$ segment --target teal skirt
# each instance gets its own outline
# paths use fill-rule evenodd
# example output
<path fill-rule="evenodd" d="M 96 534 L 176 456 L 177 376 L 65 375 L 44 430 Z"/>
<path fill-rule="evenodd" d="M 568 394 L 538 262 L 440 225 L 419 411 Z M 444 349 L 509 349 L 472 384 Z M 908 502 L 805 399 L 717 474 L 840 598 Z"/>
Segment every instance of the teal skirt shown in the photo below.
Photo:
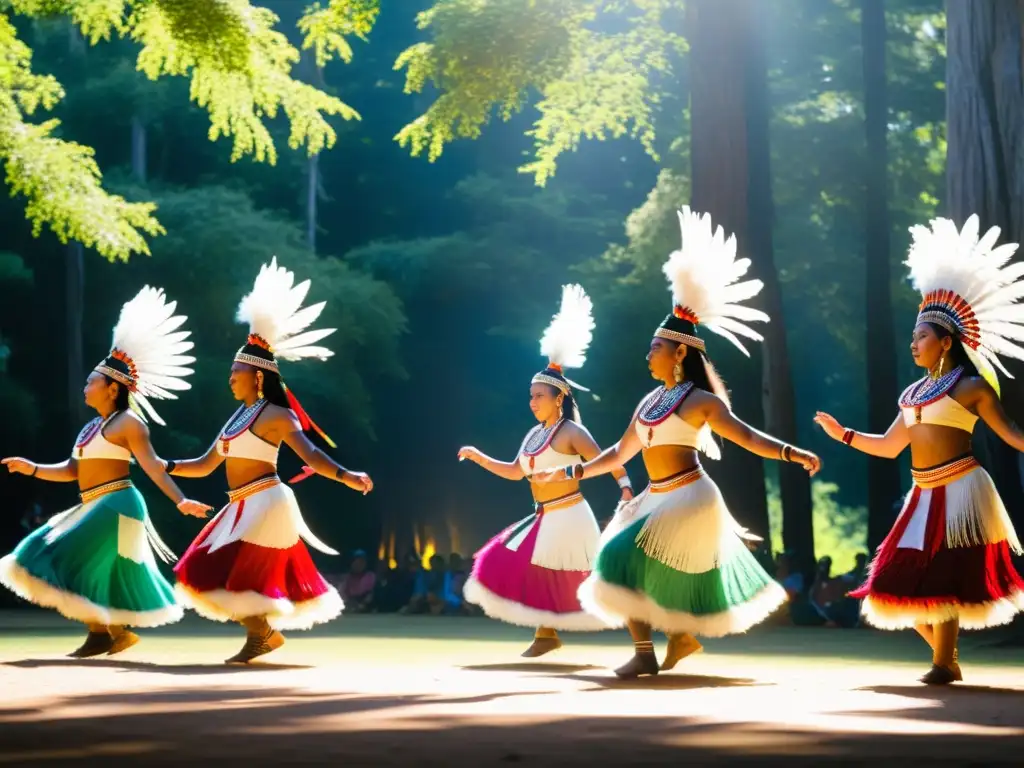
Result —
<path fill-rule="evenodd" d="M 24 539 L 13 552 L 0 560 L 0 583 L 30 602 L 56 610 L 69 619 L 91 624 L 153 627 L 179 621 L 184 611 L 175 601 L 172 587 L 160 573 L 154 555 L 154 547 L 165 558 L 171 555 L 152 528 L 144 501 L 137 489 L 129 486 L 85 502 L 57 515 Z"/>
<path fill-rule="evenodd" d="M 712 637 L 744 632 L 773 613 L 788 598 L 783 588 L 768 575 L 745 545 L 745 531 L 733 520 L 715 483 L 702 472 L 689 473 L 680 484 L 669 481 L 661 488 L 651 488 L 620 509 L 603 535 L 593 572 L 578 593 L 585 609 L 620 627 L 627 620 L 641 621 L 665 633 L 687 633 Z"/>

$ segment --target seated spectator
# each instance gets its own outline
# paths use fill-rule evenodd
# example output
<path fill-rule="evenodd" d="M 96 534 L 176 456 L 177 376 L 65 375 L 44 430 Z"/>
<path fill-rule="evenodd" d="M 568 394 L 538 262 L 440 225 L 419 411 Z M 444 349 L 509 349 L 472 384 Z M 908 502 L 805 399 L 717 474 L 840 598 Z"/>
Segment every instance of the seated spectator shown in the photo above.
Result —
<path fill-rule="evenodd" d="M 375 604 L 379 612 L 396 612 L 403 611 L 410 601 L 412 597 L 417 576 L 421 568 L 419 558 L 413 553 L 407 553 L 396 569 L 386 569 L 386 577 L 382 579 L 378 572 L 378 586 L 375 592 Z"/>
<path fill-rule="evenodd" d="M 452 591 L 452 574 L 447 570 L 445 559 L 442 555 L 434 555 L 430 561 L 430 569 L 419 571 L 412 597 L 407 606 L 403 609 L 402 613 L 429 613 L 433 615 L 458 612 L 462 600 L 457 599 Z"/>
<path fill-rule="evenodd" d="M 368 613 L 373 608 L 376 577 L 374 573 L 368 570 L 368 565 L 366 552 L 362 550 L 357 550 L 352 553 L 352 560 L 349 570 L 342 580 L 340 592 L 347 613 Z"/>

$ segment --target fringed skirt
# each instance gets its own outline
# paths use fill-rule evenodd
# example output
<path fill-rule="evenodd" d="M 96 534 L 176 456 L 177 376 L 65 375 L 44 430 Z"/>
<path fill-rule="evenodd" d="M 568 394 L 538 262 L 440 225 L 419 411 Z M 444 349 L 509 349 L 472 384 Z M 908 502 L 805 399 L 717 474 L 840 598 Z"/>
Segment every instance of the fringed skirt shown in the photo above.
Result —
<path fill-rule="evenodd" d="M 651 485 L 633 501 L 621 506 L 603 536 L 593 573 L 581 587 L 579 595 L 584 608 L 617 626 L 629 619 L 644 622 L 665 633 L 689 633 L 713 637 L 742 632 L 768 617 L 787 599 L 784 589 L 766 573 L 740 537 L 744 532 L 731 516 L 717 486 L 699 467 Z"/>
<path fill-rule="evenodd" d="M 1024 583 L 1011 562 L 1011 551 L 1021 554 L 1021 547 L 1004 506 L 988 473 L 969 455 L 930 469 L 913 471 L 914 485 L 892 530 L 880 546 L 869 569 L 867 583 L 849 595 L 862 600 L 862 612 L 867 621 L 878 628 L 894 630 L 958 619 L 962 629 L 981 629 L 1009 623 L 1024 607 Z"/>
<path fill-rule="evenodd" d="M 178 581 L 174 589 L 182 602 L 204 617 L 217 621 L 235 621 L 264 615 L 274 629 L 305 629 L 337 617 L 343 609 L 343 603 L 337 592 L 318 572 L 303 541 L 328 554 L 338 554 L 315 537 L 305 524 L 293 493 L 276 475 L 269 475 L 228 493 L 230 501 L 209 523 L 191 545 L 175 568 Z"/>
<path fill-rule="evenodd" d="M 143 498 L 127 478 L 81 492 L 81 503 L 53 517 L 23 540 L 13 552 L 0 560 L 0 582 L 24 599 L 41 606 L 55 609 L 67 618 L 89 624 L 122 625 L 137 627 L 155 627 L 180 620 L 184 610 L 175 601 L 172 587 L 160 573 L 154 555 L 154 547 L 164 560 L 173 559 L 173 555 L 160 540 L 151 524 Z"/>
<path fill-rule="evenodd" d="M 492 539 L 476 554 L 473 572 L 464 587 L 465 600 L 481 607 L 488 616 L 516 625 L 582 631 L 606 629 L 607 623 L 583 611 L 576 593 L 590 572 L 601 533 L 590 507 L 579 491 L 568 496 L 537 505 L 535 513 L 511 526 Z"/>

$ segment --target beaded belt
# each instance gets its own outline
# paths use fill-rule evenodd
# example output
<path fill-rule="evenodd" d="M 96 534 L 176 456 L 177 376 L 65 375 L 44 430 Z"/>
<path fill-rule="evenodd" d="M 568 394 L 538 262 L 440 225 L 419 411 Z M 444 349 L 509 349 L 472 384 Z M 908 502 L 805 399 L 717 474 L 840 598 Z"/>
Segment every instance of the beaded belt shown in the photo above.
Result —
<path fill-rule="evenodd" d="M 583 500 L 582 492 L 577 492 L 545 502 L 535 502 L 535 509 L 537 514 L 543 514 L 572 506 Z"/>
<path fill-rule="evenodd" d="M 79 495 L 82 504 L 86 504 L 103 496 L 133 487 L 131 479 L 124 478 L 81 491 Z"/>
<path fill-rule="evenodd" d="M 946 485 L 964 476 L 980 466 L 975 457 L 968 455 L 951 461 L 939 466 L 923 470 L 911 469 L 914 484 L 923 489 L 933 488 Z"/>
<path fill-rule="evenodd" d="M 262 477 L 252 481 L 236 489 L 230 490 L 227 492 L 229 503 L 241 501 L 262 491 L 280 484 L 281 482 L 280 478 L 275 474 Z"/>
<path fill-rule="evenodd" d="M 651 493 L 667 493 L 690 484 L 696 481 L 705 475 L 703 467 L 699 466 L 692 469 L 687 470 L 659 481 L 651 481 L 649 485 L 649 489 Z"/>

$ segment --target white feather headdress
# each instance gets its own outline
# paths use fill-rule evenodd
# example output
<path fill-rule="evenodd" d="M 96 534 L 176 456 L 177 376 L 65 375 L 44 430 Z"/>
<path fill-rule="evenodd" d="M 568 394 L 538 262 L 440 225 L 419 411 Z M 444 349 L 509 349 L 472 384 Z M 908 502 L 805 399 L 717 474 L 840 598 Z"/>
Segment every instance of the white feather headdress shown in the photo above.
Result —
<path fill-rule="evenodd" d="M 129 388 L 129 402 L 143 417 L 147 415 L 160 425 L 165 424 L 150 403 L 150 399 L 178 399 L 174 392 L 188 390 L 192 386 L 183 379 L 194 372 L 185 366 L 194 362 L 196 358 L 183 354 L 193 348 L 193 342 L 187 340 L 191 332 L 180 329 L 187 319 L 185 315 L 175 315 L 176 302 L 168 302 L 162 289 L 145 286 L 134 298 L 122 307 L 118 321 L 113 331 L 112 348 L 107 358 L 94 368 Z"/>
<path fill-rule="evenodd" d="M 992 227 L 979 238 L 980 220 L 976 214 L 969 217 L 960 231 L 951 219 L 934 218 L 928 227 L 918 225 L 910 228 L 913 240 L 906 262 L 913 285 L 923 295 L 917 322 L 937 323 L 961 339 L 968 355 L 984 378 L 999 392 L 995 366 L 1012 378 L 997 356 L 1024 359 L 1024 348 L 1014 342 L 1024 342 L 1024 305 L 1017 303 L 1024 295 L 1024 262 L 1008 264 L 1018 247 L 1016 242 L 995 246 L 1000 234 L 1000 227 Z"/>
<path fill-rule="evenodd" d="M 322 302 L 300 309 L 311 285 L 308 279 L 296 285 L 294 273 L 277 265 L 275 256 L 269 265 L 263 265 L 255 281 L 252 291 L 241 300 L 237 312 L 237 321 L 248 324 L 250 334 L 246 344 L 255 344 L 270 353 L 271 359 L 245 353 L 243 347 L 236 356 L 237 361 L 280 373 L 276 359 L 295 360 L 314 357 L 323 360 L 333 355 L 331 350 L 315 343 L 337 331 L 333 329 L 306 330 L 320 315 L 327 302 Z"/>
<path fill-rule="evenodd" d="M 760 342 L 764 338 L 744 323 L 754 321 L 769 322 L 769 316 L 763 312 L 740 304 L 760 293 L 763 282 L 755 279 L 738 282 L 749 270 L 751 259 L 738 259 L 735 235 L 726 236 L 721 226 L 713 228 L 710 214 L 699 214 L 684 206 L 678 213 L 682 243 L 680 250 L 672 252 L 662 269 L 669 282 L 673 300 L 673 310 L 654 334 L 705 351 L 705 342 L 695 335 L 697 324 L 701 325 L 731 341 L 745 354 L 749 355 L 738 335 Z"/>
<path fill-rule="evenodd" d="M 548 358 L 547 370 L 537 373 L 532 382 L 549 384 L 568 394 L 570 386 L 585 392 L 590 390 L 564 377 L 564 369 L 582 367 L 586 360 L 586 352 L 592 341 L 595 324 L 592 315 L 592 301 L 581 286 L 577 284 L 563 285 L 560 309 L 544 332 L 540 342 L 541 354 Z"/>

